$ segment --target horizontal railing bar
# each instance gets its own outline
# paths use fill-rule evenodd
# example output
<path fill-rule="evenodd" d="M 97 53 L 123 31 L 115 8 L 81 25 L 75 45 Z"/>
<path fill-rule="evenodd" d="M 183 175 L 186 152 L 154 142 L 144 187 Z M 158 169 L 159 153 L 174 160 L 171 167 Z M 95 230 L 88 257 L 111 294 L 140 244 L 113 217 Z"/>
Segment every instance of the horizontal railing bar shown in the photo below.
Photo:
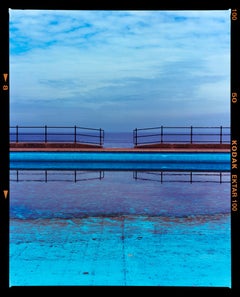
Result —
<path fill-rule="evenodd" d="M 77 136 L 82 136 L 95 137 L 99 137 L 99 135 L 95 135 L 85 134 L 77 134 Z"/>
<path fill-rule="evenodd" d="M 142 137 L 151 137 L 149 136 L 153 137 L 157 136 L 161 136 L 161 134 L 152 134 L 144 135 L 140 135 L 138 133 L 137 137 L 139 138 Z M 166 135 L 165 133 L 164 135 Z M 187 135 L 189 135 L 188 133 Z"/>
<path fill-rule="evenodd" d="M 82 140 L 78 143 L 83 143 L 96 144 L 96 142 L 86 141 L 82 141 Z"/>
<path fill-rule="evenodd" d="M 73 136 L 76 134 L 74 133 L 58 133 L 48 132 L 47 135 L 57 135 L 55 136 L 66 135 Z M 22 132 L 24 133 L 19 133 L 19 135 L 45 135 L 45 133 L 44 132 L 40 133 L 26 132 Z M 97 135 L 95 135 L 78 133 L 75 135 L 79 136 L 83 136 L 96 137 L 100 137 Z M 10 133 L 10 135 L 15 135 L 18 133 Z"/>
<path fill-rule="evenodd" d="M 168 142 L 166 141 L 163 142 L 163 144 L 166 143 L 164 144 L 171 143 L 183 143 L 190 144 L 190 141 L 187 141 L 187 142 L 183 140 L 182 141 L 180 140 L 171 140 L 171 141 L 169 140 Z M 191 142 L 193 143 L 192 144 L 203 143 L 207 143 L 211 144 L 218 143 L 220 142 L 218 140 L 214 141 L 200 141 L 196 140 Z M 138 143 L 138 145 L 145 144 L 155 144 L 157 143 L 152 141 L 150 142 L 144 142 Z M 222 141 L 222 143 L 229 143 L 229 141 Z M 161 142 L 156 142 L 159 143 Z"/>
<path fill-rule="evenodd" d="M 48 130 L 49 129 L 71 129 L 75 128 L 75 126 L 70 126 L 72 127 L 68 126 L 46 126 Z M 76 126 L 76 130 L 77 129 L 91 130 L 98 131 L 101 130 L 96 128 L 92 128 L 80 127 Z"/>
<path fill-rule="evenodd" d="M 39 128 L 43 129 L 46 127 L 44 126 L 20 126 L 16 125 L 18 126 L 13 126 L 9 127 L 12 129 L 15 128 L 13 129 L 20 128 L 25 128 L 23 129 L 29 128 L 33 128 L 34 129 Z"/>
<path fill-rule="evenodd" d="M 205 181 L 201 180 L 175 180 L 177 181 L 171 180 L 166 180 L 162 181 L 160 180 L 156 180 L 148 178 L 137 177 L 136 179 L 141 180 L 157 182 L 166 183 L 222 183 L 220 184 L 226 183 L 230 183 L 230 181 L 211 181 L 203 180 Z"/>
<path fill-rule="evenodd" d="M 148 137 L 163 136 L 163 137 L 166 136 L 188 136 L 192 134 L 186 133 L 165 133 L 163 134 L 156 134 L 142 135 L 138 135 L 138 138 L 143 137 Z M 192 136 L 219 136 L 220 134 L 199 134 L 193 133 Z M 230 136 L 230 134 L 221 134 L 223 136 Z"/>
<path fill-rule="evenodd" d="M 158 175 L 162 174 L 167 175 L 189 175 L 189 173 L 192 173 L 194 175 L 199 175 L 210 176 L 214 175 L 218 176 L 219 174 L 230 175 L 230 173 L 225 171 L 219 171 L 221 170 L 214 172 L 216 171 L 199 171 L 201 172 L 188 170 L 186 171 L 175 171 L 169 170 L 151 171 L 147 170 L 139 171 L 135 170 L 135 172 L 137 172 L 147 174 L 154 174 Z M 24 170 L 28 171 L 30 169 L 22 169 L 20 170 Z M 13 170 L 18 170 L 16 169 L 10 169 Z M 40 169 L 35 169 L 38 170 Z"/>
<path fill-rule="evenodd" d="M 143 130 L 148 130 L 157 129 L 161 129 L 161 127 L 155 127 L 151 128 L 140 128 L 134 129 L 138 131 Z M 165 127 L 164 126 L 164 128 L 165 128 Z"/>
<path fill-rule="evenodd" d="M 35 132 L 20 132 L 22 133 L 18 133 L 18 135 L 44 135 L 44 132 L 38 133 L 40 132 L 33 133 Z M 10 133 L 10 135 L 16 135 L 17 134 L 15 131 L 14 133 Z"/>
<path fill-rule="evenodd" d="M 191 126 L 179 127 L 167 126 L 163 126 L 163 128 L 167 128 L 169 129 L 173 128 L 175 129 L 179 128 L 184 129 L 182 128 L 190 129 L 188 128 L 199 129 L 217 129 L 221 128 L 221 126 L 211 126 L 213 127 L 209 126 L 204 127 L 198 126 Z M 222 128 L 224 128 L 230 129 L 231 128 L 226 126 L 224 127 L 222 126 Z"/>
<path fill-rule="evenodd" d="M 47 129 L 71 129 L 76 127 L 74 126 L 21 126 L 17 125 L 15 126 L 10 126 L 11 129 L 15 129 L 16 127 L 20 128 L 29 129 L 33 128 L 34 129 L 39 128 L 43 129 L 47 127 Z M 99 128 L 100 129 L 96 128 L 91 128 L 76 126 L 77 130 L 78 129 L 93 130 L 98 131 L 101 129 Z"/>
<path fill-rule="evenodd" d="M 56 139 L 56 140 L 54 139 L 54 142 L 55 142 L 57 143 L 61 143 L 59 142 L 64 143 L 70 143 L 68 142 L 74 143 L 74 141 L 67 140 L 63 139 Z M 75 141 L 78 143 L 86 143 L 97 144 L 96 142 L 92 141 L 84 141 L 80 140 L 82 141 Z M 37 140 L 32 141 L 35 143 L 40 143 L 44 141 L 42 141 L 37 139 Z M 49 138 L 47 142 L 49 143 L 53 142 L 53 141 L 49 140 Z"/>
<path fill-rule="evenodd" d="M 101 131 L 99 130 L 103 131 L 103 129 L 99 128 L 100 129 L 96 128 L 90 128 L 80 127 L 76 126 L 77 129 L 85 129 L 90 130 Z"/>
<path fill-rule="evenodd" d="M 191 129 L 189 128 L 198 129 L 217 129 L 221 128 L 221 126 L 204 127 L 200 126 L 177 126 L 179 127 L 175 126 L 159 126 L 161 127 L 145 128 L 137 128 L 137 131 L 143 130 L 160 129 L 164 128 L 165 129 Z M 230 129 L 230 127 L 224 126 L 222 126 L 222 130 L 223 129 Z"/>

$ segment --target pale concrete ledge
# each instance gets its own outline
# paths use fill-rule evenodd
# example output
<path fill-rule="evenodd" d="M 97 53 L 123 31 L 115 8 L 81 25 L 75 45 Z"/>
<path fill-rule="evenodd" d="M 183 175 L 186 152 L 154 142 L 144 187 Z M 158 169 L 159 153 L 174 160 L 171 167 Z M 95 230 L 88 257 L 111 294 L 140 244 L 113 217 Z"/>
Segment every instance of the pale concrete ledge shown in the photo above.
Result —
<path fill-rule="evenodd" d="M 141 145 L 133 147 L 125 148 L 118 148 L 120 147 L 112 148 L 106 148 L 99 145 L 95 145 L 75 143 L 26 143 L 20 142 L 22 143 L 10 143 L 10 151 L 67 151 L 77 151 L 81 152 L 86 151 L 117 152 L 178 152 L 230 152 L 231 148 L 230 144 L 165 144 L 145 145 Z"/>

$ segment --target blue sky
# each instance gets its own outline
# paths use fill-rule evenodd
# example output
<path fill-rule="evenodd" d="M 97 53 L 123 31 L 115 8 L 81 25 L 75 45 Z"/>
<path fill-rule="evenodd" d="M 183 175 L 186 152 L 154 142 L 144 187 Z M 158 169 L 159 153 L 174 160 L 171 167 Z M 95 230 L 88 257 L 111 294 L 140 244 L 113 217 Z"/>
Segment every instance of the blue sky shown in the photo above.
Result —
<path fill-rule="evenodd" d="M 119 11 L 23 10 L 10 10 L 10 115 L 11 125 L 76 125 L 85 127 L 102 128 L 107 131 L 131 131 L 135 128 L 153 127 L 162 125 L 171 126 L 208 126 L 230 126 L 230 10 L 222 11 Z"/>

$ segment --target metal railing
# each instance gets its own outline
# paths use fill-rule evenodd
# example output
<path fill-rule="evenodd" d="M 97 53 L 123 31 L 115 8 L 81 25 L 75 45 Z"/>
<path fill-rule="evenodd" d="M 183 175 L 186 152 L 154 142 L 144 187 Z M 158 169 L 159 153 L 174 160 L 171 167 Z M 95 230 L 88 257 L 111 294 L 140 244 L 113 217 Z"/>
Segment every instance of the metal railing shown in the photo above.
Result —
<path fill-rule="evenodd" d="M 10 181 L 13 182 L 54 182 L 59 181 L 70 182 L 74 182 L 76 183 L 81 181 L 100 180 L 104 178 L 104 171 L 91 171 L 85 172 L 87 171 L 71 170 L 39 170 L 19 169 L 11 169 L 10 172 Z"/>
<path fill-rule="evenodd" d="M 177 182 L 186 183 L 221 183 L 219 184 L 226 183 L 230 183 L 231 181 L 231 177 L 230 173 L 226 172 L 193 172 L 191 171 L 187 172 L 187 171 L 182 172 L 160 171 L 156 172 L 144 171 L 134 171 L 133 173 L 133 177 L 135 180 L 150 181 L 158 182 L 162 184 L 163 183 L 171 182 L 174 183 L 174 182 L 179 183 Z"/>
<path fill-rule="evenodd" d="M 10 182 L 57 182 L 61 181 L 66 182 L 75 182 L 75 183 L 83 181 L 102 180 L 105 176 L 104 171 L 100 170 L 95 171 L 67 170 L 44 170 L 14 169 L 10 169 Z M 231 174 L 228 172 L 204 172 L 184 171 L 180 172 L 172 171 L 138 171 L 134 170 L 133 173 L 133 179 L 141 181 L 150 181 L 162 183 L 218 183 L 222 184 L 231 182 Z"/>
<path fill-rule="evenodd" d="M 198 143 L 207 143 L 230 144 L 230 140 L 231 136 L 230 131 L 230 127 L 225 127 L 221 126 L 217 127 L 199 127 L 195 126 L 183 127 L 177 127 L 159 126 L 161 127 L 147 128 L 137 128 L 133 130 L 133 142 L 135 146 L 140 145 L 148 144 L 169 143 L 191 143 L 189 144 Z"/>
<path fill-rule="evenodd" d="M 100 128 L 100 129 L 82 127 L 74 126 L 67 127 L 61 126 L 55 127 L 57 126 L 20 126 L 10 126 L 10 142 L 16 142 L 14 143 L 25 142 L 45 142 L 43 143 L 52 142 L 61 142 L 89 144 L 93 144 L 102 146 L 104 141 L 104 130 Z"/>

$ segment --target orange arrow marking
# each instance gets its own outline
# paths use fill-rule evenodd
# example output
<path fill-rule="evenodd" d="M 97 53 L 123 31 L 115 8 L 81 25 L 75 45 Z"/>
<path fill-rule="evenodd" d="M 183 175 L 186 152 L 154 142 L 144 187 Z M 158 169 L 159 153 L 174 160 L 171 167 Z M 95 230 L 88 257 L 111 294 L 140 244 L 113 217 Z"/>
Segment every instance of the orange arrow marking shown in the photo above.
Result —
<path fill-rule="evenodd" d="M 4 194 L 5 200 L 7 198 L 8 194 L 8 190 L 4 190 L 4 192 L 3 190 Z"/>
<path fill-rule="evenodd" d="M 9 74 L 5 73 L 3 75 L 5 83 L 7 81 L 8 75 Z"/>

